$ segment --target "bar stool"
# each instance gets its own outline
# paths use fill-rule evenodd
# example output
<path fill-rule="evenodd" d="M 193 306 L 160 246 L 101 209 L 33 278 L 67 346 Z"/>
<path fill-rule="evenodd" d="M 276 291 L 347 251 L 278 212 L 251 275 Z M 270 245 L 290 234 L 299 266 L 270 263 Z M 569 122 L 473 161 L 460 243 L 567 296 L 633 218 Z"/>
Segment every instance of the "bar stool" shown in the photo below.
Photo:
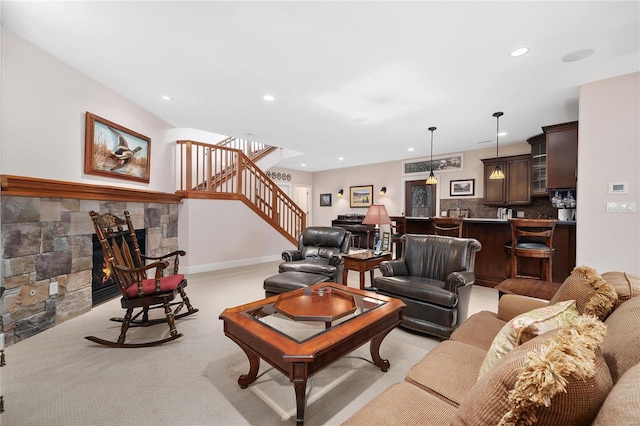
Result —
<path fill-rule="evenodd" d="M 462 238 L 463 230 L 463 218 L 441 217 L 431 217 L 430 219 L 432 223 L 434 232 L 435 235 L 439 235 L 452 236 Z"/>
<path fill-rule="evenodd" d="M 530 278 L 535 278 L 546 281 L 552 282 L 552 259 L 554 254 L 553 239 L 555 227 L 558 221 L 557 219 L 532 219 L 512 218 L 508 220 L 511 227 L 511 241 L 505 244 L 505 250 L 508 254 L 507 271 L 507 278 L 515 279 L 519 277 Z M 519 258 L 536 258 L 541 259 L 542 263 L 540 276 L 536 277 L 526 276 L 519 273 Z"/>
<path fill-rule="evenodd" d="M 403 246 L 402 237 L 405 233 L 405 223 L 404 218 L 401 220 L 396 220 L 392 219 L 392 224 L 390 225 L 391 235 L 391 249 L 392 253 L 395 252 L 395 258 L 398 259 L 402 258 L 403 250 Z"/>

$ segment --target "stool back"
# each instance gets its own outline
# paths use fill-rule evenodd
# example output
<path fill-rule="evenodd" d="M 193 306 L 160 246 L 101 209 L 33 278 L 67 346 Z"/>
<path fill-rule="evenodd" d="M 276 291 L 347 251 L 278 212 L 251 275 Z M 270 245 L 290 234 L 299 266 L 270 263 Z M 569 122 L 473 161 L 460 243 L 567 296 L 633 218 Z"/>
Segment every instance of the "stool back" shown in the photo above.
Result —
<path fill-rule="evenodd" d="M 463 218 L 441 217 L 431 217 L 430 220 L 431 220 L 435 236 L 436 235 L 452 236 L 455 237 L 462 238 L 463 224 Z"/>
<path fill-rule="evenodd" d="M 530 243 L 535 245 L 542 244 L 549 249 L 553 249 L 553 238 L 556 224 L 558 223 L 558 219 L 536 219 L 510 218 L 508 221 L 511 227 L 511 248 L 520 246 L 525 249 L 522 244 Z"/>
<path fill-rule="evenodd" d="M 518 258 L 523 257 L 542 259 L 543 264 L 540 275 L 540 279 L 547 281 L 552 281 L 553 269 L 553 264 L 552 260 L 554 252 L 553 243 L 553 239 L 555 227 L 558 222 L 558 219 L 534 219 L 513 218 L 508 219 L 511 229 L 511 235 L 510 258 L 508 262 L 507 273 L 508 278 L 526 277 L 518 272 Z"/>

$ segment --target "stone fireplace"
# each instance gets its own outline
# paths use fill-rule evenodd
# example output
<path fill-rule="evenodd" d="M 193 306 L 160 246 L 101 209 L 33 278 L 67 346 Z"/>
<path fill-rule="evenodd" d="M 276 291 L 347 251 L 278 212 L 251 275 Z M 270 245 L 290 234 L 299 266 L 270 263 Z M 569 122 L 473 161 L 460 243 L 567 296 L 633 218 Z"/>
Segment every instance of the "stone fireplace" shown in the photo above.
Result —
<path fill-rule="evenodd" d="M 178 203 L 181 198 L 174 194 L 158 193 L 148 193 L 136 190 L 116 190 L 111 187 L 95 187 L 88 185 L 68 184 L 74 187 L 56 191 L 71 194 L 79 198 L 60 198 L 37 196 L 15 196 L 3 186 L 2 203 L 2 279 L 5 290 L 0 307 L 7 345 L 17 342 L 91 310 L 93 305 L 92 287 L 93 249 L 92 237 L 95 233 L 89 212 L 93 210 L 102 213 L 109 212 L 121 216 L 125 210 L 129 210 L 135 228 L 146 230 L 146 238 L 141 238 L 146 244 L 146 255 L 159 256 L 178 249 Z M 53 181 L 39 180 L 46 183 L 39 185 L 26 182 L 37 191 L 45 191 L 47 183 Z M 95 194 L 96 198 L 114 197 L 116 201 L 90 199 Z M 142 201 L 119 201 L 123 198 L 142 199 Z M 73 190 L 80 186 L 80 194 L 73 194 Z M 159 201 L 146 201 L 154 198 Z"/>

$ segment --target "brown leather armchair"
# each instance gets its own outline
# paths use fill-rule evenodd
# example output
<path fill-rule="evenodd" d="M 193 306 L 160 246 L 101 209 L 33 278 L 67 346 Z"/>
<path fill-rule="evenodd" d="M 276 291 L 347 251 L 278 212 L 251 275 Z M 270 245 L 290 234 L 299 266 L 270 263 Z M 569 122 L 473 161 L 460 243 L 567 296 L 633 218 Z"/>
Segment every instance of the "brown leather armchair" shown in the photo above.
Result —
<path fill-rule="evenodd" d="M 407 306 L 403 312 L 404 317 L 401 326 L 408 329 L 446 339 L 467 318 L 470 295 L 472 286 L 475 281 L 474 266 L 476 253 L 481 249 L 481 244 L 476 239 L 431 235 L 404 234 L 401 239 L 404 247 L 402 259 L 381 262 L 380 269 L 383 276 L 374 278 L 374 290 L 378 293 L 403 300 Z"/>
<path fill-rule="evenodd" d="M 290 271 L 303 272 L 324 275 L 341 284 L 344 264 L 342 256 L 349 253 L 351 232 L 339 227 L 308 227 L 300 235 L 297 250 L 287 250 L 282 253 L 283 262 L 279 266 L 279 273 Z"/>

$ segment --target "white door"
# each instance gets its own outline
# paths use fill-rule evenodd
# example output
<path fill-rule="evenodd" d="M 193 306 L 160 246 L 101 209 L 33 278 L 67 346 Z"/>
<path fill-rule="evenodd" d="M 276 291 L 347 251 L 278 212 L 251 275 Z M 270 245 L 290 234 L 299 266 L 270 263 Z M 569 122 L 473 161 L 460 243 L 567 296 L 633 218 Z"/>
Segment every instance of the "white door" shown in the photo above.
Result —
<path fill-rule="evenodd" d="M 313 224 L 311 216 L 312 210 L 311 196 L 312 190 L 312 186 L 302 185 L 295 185 L 294 190 L 294 195 L 293 199 L 295 203 L 299 206 L 301 210 L 305 212 L 307 216 L 306 225 L 310 226 Z"/>

